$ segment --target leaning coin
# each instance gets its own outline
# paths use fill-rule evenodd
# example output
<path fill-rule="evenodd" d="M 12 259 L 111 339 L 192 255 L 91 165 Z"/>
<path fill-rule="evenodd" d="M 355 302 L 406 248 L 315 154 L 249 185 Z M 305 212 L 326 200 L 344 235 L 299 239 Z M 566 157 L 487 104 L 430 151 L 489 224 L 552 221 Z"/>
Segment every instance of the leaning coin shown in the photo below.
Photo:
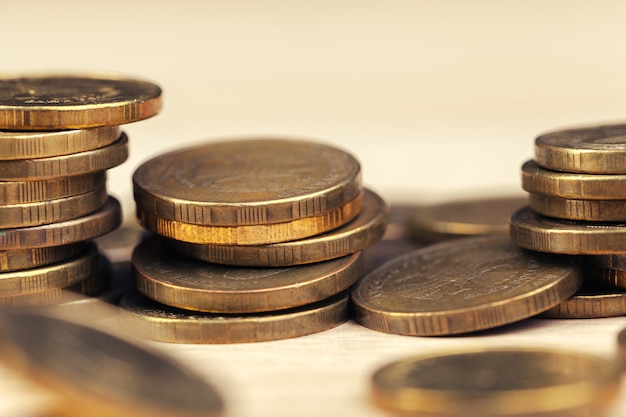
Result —
<path fill-rule="evenodd" d="M 33 268 L 41 266 L 47 265 L 66 260 L 85 250 L 86 246 L 86 242 L 79 242 L 71 244 L 58 246 L 54 246 L 38 248 L 30 248 L 11 250 L 0 250 L 0 272 L 8 272 Z"/>
<path fill-rule="evenodd" d="M 92 173 L 109 169 L 118 166 L 128 158 L 128 138 L 123 132 L 119 140 L 110 145 L 98 149 L 66 155 L 44 158 L 21 160 L 0 161 L 0 180 L 33 180 Z"/>
<path fill-rule="evenodd" d="M 109 74 L 2 74 L 0 78 L 0 130 L 32 130 L 36 131 L 80 129 L 104 126 L 115 126 L 137 121 L 156 115 L 161 110 L 161 88 L 150 82 Z"/>
<path fill-rule="evenodd" d="M 70 417 L 88 416 L 99 417 L 206 417 L 222 415 L 224 405 L 220 395 L 207 380 L 196 375 L 170 359 L 143 345 L 85 325 L 59 318 L 45 312 L 22 309 L 5 309 L 0 316 L 0 355 L 5 365 L 25 376 L 31 381 L 57 394 L 58 405 L 49 414 Z"/>
<path fill-rule="evenodd" d="M 516 212 L 511 216 L 510 235 L 513 242 L 518 246 L 535 251 L 565 254 L 579 254 L 592 255 L 626 253 L 626 224 L 614 222 L 580 222 L 543 216 L 534 212 L 528 207 L 524 207 Z"/>
<path fill-rule="evenodd" d="M 189 310 L 225 313 L 245 313 L 276 310 L 296 307 L 322 300 L 348 288 L 359 278 L 361 270 L 360 252 L 333 260 L 293 267 L 271 268 L 258 268 L 218 265 L 182 256 L 170 250 L 156 237 L 140 243 L 133 253 L 132 262 L 137 288 L 148 297 L 164 304 Z"/>
<path fill-rule="evenodd" d="M 353 287 L 352 294 L 357 320 L 366 327 L 386 333 L 420 336 L 448 335 L 466 333 L 495 327 L 533 316 L 554 306 L 575 293 L 582 283 L 580 268 L 575 257 L 561 257 L 526 251 L 513 245 L 506 236 L 492 236 L 457 239 L 422 248 L 391 260 L 368 274 Z"/>
<path fill-rule="evenodd" d="M 257 138 L 212 142 L 163 154 L 144 163 L 134 172 L 133 179 L 135 199 L 138 209 L 151 215 L 171 221 L 209 226 L 239 226 L 281 223 L 324 215 L 355 200 L 361 192 L 361 172 L 359 162 L 349 153 L 328 145 L 306 141 Z"/>
<path fill-rule="evenodd" d="M 109 126 L 91 129 L 64 130 L 48 132 L 0 131 L 0 160 L 11 160 L 52 157 L 97 149 L 113 143 L 120 137 L 121 131 L 119 126 Z"/>
<path fill-rule="evenodd" d="M 415 238 L 429 242 L 446 240 L 452 238 L 480 235 L 506 235 L 509 231 L 509 218 L 514 211 L 527 204 L 527 196 L 503 196 L 489 198 L 452 201 L 431 205 L 417 206 L 408 221 L 408 230 Z"/>
<path fill-rule="evenodd" d="M 15 250 L 31 248 L 37 248 L 63 245 L 90 240 L 113 230 L 121 224 L 121 210 L 119 202 L 114 197 L 109 196 L 108 200 L 100 210 L 85 216 L 67 221 L 38 226 L 21 228 L 15 228 L 0 230 L 0 250 Z"/>
<path fill-rule="evenodd" d="M 40 202 L 68 197 L 92 191 L 106 184 L 106 171 L 99 171 L 94 173 L 50 178 L 38 180 L 12 181 L 0 181 L 0 205 L 21 204 L 36 202 Z"/>
<path fill-rule="evenodd" d="M 555 171 L 576 172 L 595 174 L 626 174 L 626 124 L 617 124 L 613 125 L 604 125 L 555 131 L 538 136 L 535 140 L 535 159 L 538 165 Z"/>
<path fill-rule="evenodd" d="M 381 238 L 385 230 L 388 206 L 378 195 L 371 191 L 366 189 L 364 193 L 363 207 L 356 218 L 345 225 L 326 233 L 316 236 L 299 240 L 267 245 L 203 245 L 168 239 L 166 243 L 179 252 L 192 257 L 210 262 L 231 265 L 262 267 L 269 266 L 288 266 L 312 263 L 341 257 L 361 250 L 368 247 Z"/>
<path fill-rule="evenodd" d="M 563 417 L 598 416 L 617 395 L 620 383 L 619 374 L 614 361 L 581 353 L 547 349 L 519 348 L 477 348 L 428 354 L 396 361 L 382 367 L 375 372 L 371 381 L 371 389 L 374 401 L 384 408 L 413 415 L 486 417 L 505 416 L 522 416 Z"/>
<path fill-rule="evenodd" d="M 175 343 L 206 343 L 216 344 L 257 342 L 293 338 L 321 332 L 337 326 L 348 320 L 349 295 L 345 292 L 340 293 L 328 299 L 312 304 L 290 309 L 273 312 L 246 314 L 242 315 L 202 313 L 178 309 L 157 303 L 134 291 L 123 296 L 120 301 L 123 319 L 120 324 L 137 336 L 152 340 Z"/>
<path fill-rule="evenodd" d="M 626 200 L 587 200 L 571 199 L 534 194 L 530 193 L 528 197 L 528 206 L 535 212 L 544 216 L 568 220 L 597 221 L 609 222 L 614 221 L 626 221 Z"/>

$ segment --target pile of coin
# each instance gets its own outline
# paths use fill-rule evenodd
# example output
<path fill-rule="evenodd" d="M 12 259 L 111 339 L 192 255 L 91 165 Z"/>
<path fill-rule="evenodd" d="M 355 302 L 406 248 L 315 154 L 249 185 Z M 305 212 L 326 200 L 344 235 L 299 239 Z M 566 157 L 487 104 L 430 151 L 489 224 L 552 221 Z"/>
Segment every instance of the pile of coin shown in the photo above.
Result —
<path fill-rule="evenodd" d="M 108 282 L 108 261 L 99 252 L 92 239 L 114 230 L 121 222 L 120 203 L 113 197 L 108 195 L 106 185 L 106 171 L 124 162 L 128 156 L 128 138 L 119 125 L 144 119 L 155 115 L 161 108 L 161 89 L 149 82 L 106 75 L 36 74 L 31 75 L 11 74 L 0 77 L 0 304 L 16 305 L 61 302 L 67 289 L 92 296 L 104 290 Z"/>
<path fill-rule="evenodd" d="M 360 164 L 354 156 L 343 150 L 318 142 L 280 138 L 238 138 L 229 140 L 213 141 L 163 154 L 142 164 L 133 174 L 134 194 L 139 223 L 154 235 L 138 245 L 131 258 L 138 291 L 124 296 L 120 302 L 129 324 L 145 337 L 162 341 L 196 343 L 230 343 L 282 339 L 318 332 L 340 324 L 348 318 L 348 288 L 360 277 L 362 269 L 361 251 L 381 238 L 387 222 L 387 205 L 376 193 L 362 186 Z"/>
<path fill-rule="evenodd" d="M 582 288 L 578 293 L 550 311 L 545 316 L 565 318 L 587 318 L 617 316 L 626 314 L 626 241 L 626 138 L 626 124 L 619 124 L 560 130 L 538 136 L 535 140 L 535 159 L 525 162 L 522 167 L 522 188 L 529 193 L 529 205 L 515 212 L 511 219 L 511 239 L 519 246 L 531 250 L 559 254 L 582 255 L 585 277 Z"/>

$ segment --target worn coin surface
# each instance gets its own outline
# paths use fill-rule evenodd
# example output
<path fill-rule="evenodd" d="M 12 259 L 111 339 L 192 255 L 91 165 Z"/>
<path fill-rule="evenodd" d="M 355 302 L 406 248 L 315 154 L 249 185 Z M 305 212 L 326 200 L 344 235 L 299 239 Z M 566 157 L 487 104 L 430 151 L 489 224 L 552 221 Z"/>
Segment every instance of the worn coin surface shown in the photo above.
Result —
<path fill-rule="evenodd" d="M 213 142 L 163 154 L 143 163 L 134 173 L 133 178 L 135 199 L 138 209 L 159 218 L 183 223 L 218 226 L 234 226 L 282 223 L 304 218 L 319 216 L 336 210 L 354 200 L 362 192 L 360 163 L 349 153 L 325 144 L 306 141 L 255 138 Z"/>
<path fill-rule="evenodd" d="M 161 88 L 151 82 L 109 74 L 1 74 L 0 79 L 0 130 L 31 130 L 36 131 L 78 129 L 120 125 L 152 117 L 161 110 Z"/>
<path fill-rule="evenodd" d="M 30 248 L 11 250 L 0 250 L 0 272 L 7 272 L 33 268 L 58 262 L 71 258 L 86 249 L 86 242 L 79 242 L 71 244 L 58 246 L 54 246 L 38 248 Z"/>
<path fill-rule="evenodd" d="M 99 171 L 93 173 L 60 177 L 49 178 L 38 180 L 10 181 L 0 181 L 0 205 L 6 205 L 47 201 L 68 197 L 92 191 L 106 184 L 106 171 Z"/>
<path fill-rule="evenodd" d="M 537 213 L 545 216 L 570 220 L 614 222 L 617 221 L 626 221 L 626 200 L 582 200 L 548 196 L 537 194 L 529 194 L 528 199 L 528 204 L 531 209 Z"/>
<path fill-rule="evenodd" d="M 535 159 L 537 164 L 545 168 L 558 171 L 597 174 L 626 174 L 626 124 L 615 124 L 569 129 L 565 129 L 547 133 L 539 136 L 535 140 Z"/>
<path fill-rule="evenodd" d="M 151 238 L 140 243 L 133 253 L 132 261 L 137 288 L 148 297 L 164 304 L 190 310 L 225 313 L 244 313 L 285 309 L 320 301 L 348 288 L 358 279 L 362 270 L 359 252 L 345 257 L 318 263 L 290 267 L 268 268 L 258 268 L 218 265 L 182 256 L 171 250 L 157 238 Z"/>
<path fill-rule="evenodd" d="M 552 256 L 523 250 L 512 244 L 506 236 L 457 239 L 422 248 L 389 261 L 365 276 L 353 287 L 352 294 L 357 320 L 366 327 L 382 332 L 418 336 L 429 336 L 459 334 L 491 328 L 524 319 L 551 308 L 573 294 L 581 286 L 582 278 L 580 268 L 575 257 Z"/>
<path fill-rule="evenodd" d="M 244 314 L 223 314 L 203 313 L 178 309 L 160 304 L 135 291 L 123 296 L 120 301 L 123 319 L 121 324 L 140 337 L 164 342 L 179 343 L 206 343 L 216 344 L 257 342 L 293 338 L 321 332 L 337 326 L 348 320 L 349 296 L 347 292 L 343 292 L 320 302 L 295 308 L 271 312 Z"/>
<path fill-rule="evenodd" d="M 617 222 L 583 222 L 560 219 L 543 216 L 532 211 L 528 206 L 519 210 L 512 215 L 510 234 L 512 241 L 519 246 L 528 249 L 543 252 L 566 254 L 583 254 L 592 255 L 626 253 L 626 224 Z"/>
<path fill-rule="evenodd" d="M 326 233 L 313 237 L 292 241 L 267 245 L 202 245 L 167 239 L 167 244 L 185 255 L 210 262 L 231 265 L 263 267 L 268 266 L 287 266 L 311 263 L 338 258 L 364 249 L 380 239 L 384 233 L 387 222 L 388 206 L 377 194 L 370 190 L 364 189 L 363 206 L 356 218 L 345 225 Z"/>
<path fill-rule="evenodd" d="M 452 201 L 431 205 L 417 206 L 408 221 L 408 229 L 415 238 L 426 241 L 440 241 L 452 238 L 480 235 L 506 235 L 509 231 L 509 218 L 514 211 L 527 204 L 527 196 L 508 196 Z"/>
<path fill-rule="evenodd" d="M 371 391 L 375 402 L 384 408 L 413 415 L 444 416 L 536 416 L 567 417 L 596 415 L 616 396 L 620 383 L 618 370 L 613 360 L 559 349 L 506 348 L 481 348 L 433 353 L 399 360 L 379 368 L 373 375 L 371 382 Z"/>

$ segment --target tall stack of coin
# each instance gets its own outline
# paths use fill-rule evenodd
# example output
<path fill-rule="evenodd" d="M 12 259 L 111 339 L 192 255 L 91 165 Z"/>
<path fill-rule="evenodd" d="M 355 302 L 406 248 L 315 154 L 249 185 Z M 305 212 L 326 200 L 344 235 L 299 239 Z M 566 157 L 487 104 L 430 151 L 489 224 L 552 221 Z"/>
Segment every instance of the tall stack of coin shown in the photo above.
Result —
<path fill-rule="evenodd" d="M 350 153 L 331 146 L 311 141 L 265 138 L 246 138 L 211 142 L 161 155 L 144 163 L 133 174 L 134 193 L 140 225 L 157 235 L 141 243 L 134 252 L 132 262 L 139 293 L 129 294 L 120 301 L 130 318 L 141 321 L 144 337 L 175 342 L 208 343 L 248 342 L 293 337 L 324 330 L 337 325 L 347 319 L 348 299 L 347 290 L 359 277 L 361 270 L 361 250 L 381 238 L 386 224 L 388 207 L 373 191 L 362 188 L 360 163 Z"/>
<path fill-rule="evenodd" d="M 128 155 L 128 139 L 118 126 L 154 116 L 161 108 L 161 92 L 159 87 L 149 82 L 106 75 L 33 75 L 11 74 L 0 76 L 0 304 L 33 304 L 57 302 L 63 299 L 63 290 L 68 288 L 86 294 L 96 294 L 107 285 L 107 259 L 101 256 L 92 239 L 116 229 L 121 221 L 120 203 L 106 192 L 106 171 L 124 162 Z"/>
<path fill-rule="evenodd" d="M 626 123 L 560 130 L 538 136 L 535 140 L 535 159 L 525 162 L 522 167 L 522 188 L 529 193 L 529 205 L 515 212 L 511 219 L 511 238 L 517 245 L 531 250 L 561 254 L 585 255 L 585 279 L 583 287 L 579 293 L 548 312 L 549 317 L 573 317 L 578 318 L 626 315 L 626 295 L 623 290 L 626 286 L 626 178 Z"/>

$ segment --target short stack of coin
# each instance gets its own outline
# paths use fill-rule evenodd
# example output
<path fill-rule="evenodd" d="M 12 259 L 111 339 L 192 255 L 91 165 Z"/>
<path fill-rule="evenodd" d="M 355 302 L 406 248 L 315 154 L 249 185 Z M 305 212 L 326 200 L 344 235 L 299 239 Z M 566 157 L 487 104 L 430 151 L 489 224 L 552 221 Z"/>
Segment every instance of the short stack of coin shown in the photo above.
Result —
<path fill-rule="evenodd" d="M 511 221 L 511 235 L 513 242 L 524 248 L 537 251 L 561 254 L 584 255 L 585 277 L 583 288 L 577 294 L 547 313 L 549 317 L 584 318 L 626 315 L 626 243 L 626 123 L 560 130 L 538 136 L 535 140 L 535 159 L 525 162 L 522 167 L 522 188 L 529 193 L 529 205 L 513 214 Z"/>
<path fill-rule="evenodd" d="M 195 343 L 230 343 L 282 339 L 326 330 L 346 320 L 348 315 L 348 288 L 359 278 L 362 268 L 361 250 L 380 239 L 386 227 L 388 208 L 384 201 L 372 191 L 362 187 L 360 164 L 351 154 L 331 146 L 311 141 L 265 138 L 246 138 L 210 142 L 161 155 L 142 164 L 133 174 L 134 192 L 139 223 L 156 236 L 142 242 L 134 251 L 132 261 L 138 292 L 125 295 L 120 303 L 129 318 L 140 321 L 143 336 L 163 341 Z"/>
<path fill-rule="evenodd" d="M 161 108 L 161 91 L 158 86 L 144 81 L 101 75 L 33 75 L 12 74 L 0 76 L 0 304 L 16 305 L 53 303 L 64 300 L 64 288 L 88 295 L 94 295 L 102 291 L 108 284 L 108 262 L 91 240 L 117 228 L 121 221 L 120 203 L 106 192 L 106 171 L 124 162 L 128 156 L 128 137 L 118 126 L 154 116 Z"/>

